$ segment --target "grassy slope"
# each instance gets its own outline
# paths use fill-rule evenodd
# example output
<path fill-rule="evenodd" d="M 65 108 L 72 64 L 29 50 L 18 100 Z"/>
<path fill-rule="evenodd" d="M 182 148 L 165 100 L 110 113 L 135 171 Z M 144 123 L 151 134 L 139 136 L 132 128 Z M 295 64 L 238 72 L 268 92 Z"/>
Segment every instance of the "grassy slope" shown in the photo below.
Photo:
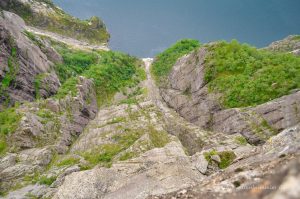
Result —
<path fill-rule="evenodd" d="M 300 87 L 300 58 L 289 54 L 283 54 L 270 52 L 256 49 L 245 44 L 241 44 L 234 40 L 230 43 L 224 42 L 220 42 L 210 46 L 208 48 L 210 52 L 206 59 L 206 67 L 205 78 L 212 92 L 218 92 L 223 94 L 222 101 L 223 105 L 227 108 L 253 106 L 258 105 L 282 96 L 288 94 L 290 90 L 295 89 Z"/>
<path fill-rule="evenodd" d="M 210 45 L 206 45 L 209 51 L 205 61 L 206 68 L 205 75 L 205 79 L 209 86 L 211 92 L 216 92 L 222 94 L 221 102 L 225 108 L 245 107 L 258 105 L 280 97 L 287 94 L 292 90 L 300 87 L 300 58 L 291 54 L 283 53 L 278 53 L 257 49 L 248 45 L 239 43 L 235 40 L 229 43 L 223 41 Z M 199 47 L 199 42 L 192 40 L 184 40 L 177 43 L 162 53 L 158 55 L 152 67 L 151 72 L 159 86 L 166 80 L 172 68 L 178 59 L 184 55 Z"/>
<path fill-rule="evenodd" d="M 27 24 L 36 27 L 53 32 L 81 40 L 86 41 L 93 44 L 98 44 L 107 43 L 110 36 L 106 29 L 104 24 L 98 17 L 93 17 L 89 20 L 81 20 L 77 18 L 71 16 L 55 6 L 51 0 L 34 0 L 37 2 L 42 2 L 46 5 L 48 10 L 52 9 L 55 12 L 41 13 L 43 12 L 37 13 L 33 12 L 30 5 L 22 3 L 18 0 L 9 1 L 4 7 L 5 4 L 0 4 L 0 9 L 6 10 L 17 14 L 23 18 Z"/>
<path fill-rule="evenodd" d="M 173 66 L 179 58 L 186 54 L 187 54 L 196 49 L 199 48 L 200 44 L 198 41 L 189 39 L 185 39 L 178 42 L 177 43 L 158 55 L 157 56 L 152 66 L 151 71 L 151 72 L 157 83 L 158 84 L 162 84 L 166 78 L 169 74 Z"/>

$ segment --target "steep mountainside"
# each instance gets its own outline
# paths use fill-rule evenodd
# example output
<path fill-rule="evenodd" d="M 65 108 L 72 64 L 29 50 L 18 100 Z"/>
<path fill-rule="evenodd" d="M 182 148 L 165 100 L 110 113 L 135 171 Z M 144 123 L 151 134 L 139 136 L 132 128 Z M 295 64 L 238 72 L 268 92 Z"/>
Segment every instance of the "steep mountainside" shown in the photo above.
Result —
<path fill-rule="evenodd" d="M 91 19 L 83 21 L 69 15 L 59 8 L 53 4 L 51 0 L 0 0 L 0 9 L 12 12 L 19 15 L 23 18 L 27 25 L 35 27 L 40 29 L 49 31 L 53 32 L 69 37 L 88 42 L 94 44 L 100 44 L 107 43 L 109 39 L 109 34 L 106 29 L 105 24 L 97 17 L 91 17 Z"/>
<path fill-rule="evenodd" d="M 300 163 L 300 58 L 290 53 L 291 48 L 279 53 L 268 50 L 259 50 L 236 41 L 202 44 L 194 40 L 182 40 L 153 59 L 149 58 L 141 60 L 122 53 L 109 51 L 100 44 L 104 40 L 90 41 L 80 41 L 88 32 L 85 25 L 79 35 L 71 29 L 68 37 L 63 37 L 57 29 L 50 29 L 58 23 L 49 21 L 52 13 L 61 12 L 49 1 L 0 1 L 0 7 L 19 12 L 28 24 L 33 23 L 31 16 L 41 15 L 46 24 L 31 24 L 48 31 L 26 26 L 18 15 L 2 10 L 0 17 L 0 86 L 1 90 L 0 125 L 0 198 L 19 199 L 23 198 L 90 199 L 96 198 L 113 199 L 147 199 L 204 198 L 299 199 Z M 27 16 L 19 6 L 20 2 L 35 14 Z M 78 20 L 67 15 L 65 20 Z"/>
<path fill-rule="evenodd" d="M 4 11 L 0 17 L 0 31 L 1 37 L 0 44 L 1 48 L 0 57 L 0 91 L 1 95 L 0 102 L 0 109 L 4 106 L 11 105 L 16 102 L 33 101 L 38 96 L 42 98 L 46 98 L 56 93 L 60 85 L 60 83 L 54 70 L 54 66 L 53 62 L 60 62 L 62 57 L 51 47 L 45 43 L 40 42 L 39 44 L 46 47 L 41 48 L 33 41 L 28 36 L 28 34 L 25 29 L 25 23 L 18 15 Z"/>

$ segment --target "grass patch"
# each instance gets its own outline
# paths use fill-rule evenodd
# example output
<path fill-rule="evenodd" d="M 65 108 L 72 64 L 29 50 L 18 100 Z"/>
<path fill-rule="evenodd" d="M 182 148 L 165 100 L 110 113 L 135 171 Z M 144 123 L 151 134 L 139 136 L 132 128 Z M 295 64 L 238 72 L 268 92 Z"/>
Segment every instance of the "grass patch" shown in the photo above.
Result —
<path fill-rule="evenodd" d="M 128 130 L 125 133 L 116 135 L 112 137 L 113 142 L 108 144 L 105 144 L 96 149 L 91 152 L 85 153 L 81 155 L 92 165 L 95 165 L 100 164 L 103 166 L 110 167 L 115 156 L 127 149 L 139 139 L 142 135 L 142 133 L 135 131 Z"/>
<path fill-rule="evenodd" d="M 221 93 L 222 95 L 221 101 L 225 108 L 245 107 L 258 105 L 290 93 L 289 91 L 300 87 L 300 58 L 290 54 L 277 53 L 259 50 L 245 44 L 241 44 L 234 40 L 229 43 L 223 41 L 208 47 L 209 52 L 206 58 L 206 63 L 205 80 L 209 85 L 210 91 Z"/>
<path fill-rule="evenodd" d="M 120 156 L 119 160 L 122 161 L 124 161 L 134 158 L 136 154 L 133 152 L 127 152 L 125 153 L 121 156 Z"/>
<path fill-rule="evenodd" d="M 178 42 L 177 43 L 158 55 L 157 56 L 151 68 L 151 72 L 155 80 L 158 84 L 162 84 L 165 80 L 169 74 L 171 72 L 172 68 L 178 59 L 184 55 L 189 53 L 194 50 L 200 47 L 200 43 L 198 41 L 189 39 L 185 39 Z"/>
<path fill-rule="evenodd" d="M 52 46 L 57 50 L 62 57 L 64 62 L 60 64 L 56 64 L 56 72 L 61 82 L 62 83 L 63 83 L 68 79 L 75 76 L 82 74 L 84 71 L 89 69 L 91 65 L 97 64 L 99 60 L 99 56 L 96 52 L 88 51 L 76 50 L 70 49 L 67 45 L 55 41 L 51 41 Z"/>
<path fill-rule="evenodd" d="M 64 159 L 60 161 L 56 164 L 56 166 L 61 167 L 65 166 L 69 166 L 79 164 L 80 160 L 79 158 L 70 157 L 65 159 Z"/>
<path fill-rule="evenodd" d="M 213 151 L 205 152 L 204 155 L 205 159 L 211 164 L 213 160 L 212 161 L 212 156 L 214 155 L 218 155 L 220 157 L 221 161 L 222 162 L 218 163 L 218 167 L 221 169 L 224 169 L 231 165 L 234 160 L 236 157 L 235 153 L 232 151 L 225 151 L 219 152 L 215 150 L 211 150 Z"/>
<path fill-rule="evenodd" d="M 35 34 L 26 30 L 23 31 L 23 32 L 25 36 L 29 39 L 36 45 L 41 48 L 44 47 L 44 46 L 40 39 L 38 37 L 37 38 Z"/>
<path fill-rule="evenodd" d="M 77 89 L 78 79 L 77 77 L 73 77 L 69 79 L 59 88 L 59 89 L 57 93 L 54 97 L 57 99 L 62 99 L 69 94 L 71 94 L 72 97 L 75 97 L 77 94 Z"/>
<path fill-rule="evenodd" d="M 44 73 L 42 74 L 40 74 L 35 77 L 34 83 L 35 91 L 36 99 L 40 99 L 41 98 L 40 91 L 41 86 L 43 79 L 47 77 L 48 74 Z"/>
<path fill-rule="evenodd" d="M 167 133 L 163 131 L 157 131 L 154 127 L 150 126 L 149 129 L 149 134 L 151 142 L 154 146 L 156 148 L 161 148 L 165 146 L 166 144 L 170 142 L 169 138 Z"/>
<path fill-rule="evenodd" d="M 11 50 L 10 55 L 7 62 L 8 70 L 3 78 L 1 82 L 0 89 L 0 93 L 1 95 L 4 94 L 4 93 L 9 86 L 11 86 L 15 79 L 19 70 L 19 65 L 17 57 L 17 49 L 14 47 L 12 47 Z M 10 44 L 12 46 L 14 46 L 14 40 L 11 39 Z"/>
<path fill-rule="evenodd" d="M 126 121 L 126 118 L 124 117 L 118 117 L 114 118 L 109 122 L 105 125 L 108 125 L 120 123 Z"/>
<path fill-rule="evenodd" d="M 22 116 L 16 112 L 17 106 L 16 107 L 5 109 L 4 111 L 0 112 L 0 155 L 4 153 L 6 150 L 7 146 L 6 137 L 14 133 L 16 130 L 18 126 Z"/>
<path fill-rule="evenodd" d="M 234 139 L 235 143 L 240 144 L 238 145 L 243 145 L 244 146 L 248 144 L 248 143 L 245 137 L 243 136 L 236 136 Z"/>
<path fill-rule="evenodd" d="M 38 183 L 42 185 L 47 185 L 49 186 L 58 178 L 54 176 L 50 177 L 45 176 L 41 176 L 38 181 Z"/>

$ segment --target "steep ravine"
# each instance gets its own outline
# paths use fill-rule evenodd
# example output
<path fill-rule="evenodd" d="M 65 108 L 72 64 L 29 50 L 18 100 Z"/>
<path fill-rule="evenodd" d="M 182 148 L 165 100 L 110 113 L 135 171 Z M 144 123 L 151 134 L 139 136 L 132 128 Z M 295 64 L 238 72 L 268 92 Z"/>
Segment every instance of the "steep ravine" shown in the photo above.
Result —
<path fill-rule="evenodd" d="M 213 92 L 205 80 L 205 72 L 208 65 L 207 56 L 213 55 L 211 49 L 217 50 L 223 45 L 244 50 L 236 41 L 231 44 L 219 42 L 202 45 L 193 40 L 185 40 L 176 45 L 154 59 L 146 58 L 141 60 L 125 54 L 111 51 L 101 44 L 109 39 L 105 26 L 100 19 L 95 17 L 83 22 L 64 13 L 47 0 L 0 0 L 0 7 L 20 12 L 19 7 L 14 7 L 14 2 L 28 2 L 30 17 L 40 14 L 41 18 L 54 25 L 55 33 L 49 32 L 49 28 L 27 18 L 26 22 L 36 27 L 29 27 L 18 15 L 5 11 L 0 12 L 0 48 L 0 77 L 1 81 L 0 116 L 0 198 L 15 199 L 47 198 L 62 199 L 184 199 L 190 198 L 221 199 L 237 199 L 241 198 L 260 199 L 298 199 L 300 194 L 300 91 L 295 88 L 276 97 L 269 98 L 258 105 L 226 108 L 218 98 L 222 93 Z M 300 37 L 292 36 L 282 41 L 273 43 L 268 49 L 274 51 L 291 51 L 298 52 Z M 279 63 L 293 67 L 292 74 L 298 72 L 297 58 L 289 54 L 282 54 Z M 82 28 L 87 30 L 79 33 L 70 29 L 67 35 L 62 34 L 60 24 L 63 19 L 70 23 L 75 23 L 73 29 L 84 23 Z M 158 61 L 161 65 L 158 71 L 163 73 L 161 84 L 152 72 Z M 91 31 L 103 31 L 103 40 L 88 37 Z M 239 54 L 267 56 L 253 49 Z M 220 50 L 221 58 L 232 56 L 231 50 Z M 291 75 L 293 82 L 297 87 L 297 75 Z M 273 83 L 271 87 L 275 90 L 280 83 Z M 264 58 L 263 63 L 273 63 Z M 284 62 L 286 59 L 295 61 L 291 63 Z M 225 57 L 221 54 L 230 52 Z"/>
<path fill-rule="evenodd" d="M 165 103 L 161 97 L 159 89 L 156 85 L 150 73 L 152 59 L 143 59 L 147 76 L 146 80 L 127 90 L 128 94 L 138 89 L 146 91 L 135 96 L 137 100 L 134 104 L 125 102 L 126 97 L 121 93 L 116 94 L 113 103 L 109 106 L 101 108 L 93 120 L 89 122 L 83 132 L 70 147 L 67 153 L 54 158 L 55 160 L 42 175 L 55 180 L 48 185 L 28 185 L 15 191 L 10 192 L 5 198 L 26 198 L 35 197 L 42 198 L 81 199 L 85 198 L 138 199 L 149 198 L 153 199 L 162 198 L 236 198 L 244 197 L 249 198 L 276 198 L 283 194 L 289 198 L 298 193 L 296 188 L 288 182 L 293 179 L 297 181 L 300 178 L 294 178 L 298 170 L 297 161 L 293 163 L 298 157 L 300 143 L 299 126 L 287 129 L 269 140 L 262 146 L 252 146 L 242 141 L 240 134 L 227 135 L 220 133 L 201 130 L 198 126 L 187 121 Z M 21 156 L 15 155 L 8 158 L 1 159 L 0 165 L 10 164 L 17 158 L 23 157 L 14 167 L 18 172 L 19 165 L 29 165 L 25 161 L 31 161 L 23 152 Z M 38 156 L 33 156 L 38 165 L 47 150 L 35 151 Z M 273 189 L 256 189 L 266 183 L 270 186 L 278 187 Z M 10 171 L 6 170 L 4 174 L 9 176 Z M 277 179 L 277 174 L 286 178 Z M 285 185 L 285 190 L 277 188 Z M 43 161 L 50 161 L 46 157 Z M 95 107 L 90 110 L 95 111 Z M 81 165 L 90 165 L 85 167 Z"/>

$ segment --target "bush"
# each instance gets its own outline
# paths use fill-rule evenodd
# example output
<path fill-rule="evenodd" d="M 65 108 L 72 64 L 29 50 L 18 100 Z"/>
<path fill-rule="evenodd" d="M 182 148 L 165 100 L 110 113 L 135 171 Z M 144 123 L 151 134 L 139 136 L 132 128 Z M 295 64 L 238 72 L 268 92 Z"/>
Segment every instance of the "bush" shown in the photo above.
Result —
<path fill-rule="evenodd" d="M 98 62 L 98 56 L 99 56 L 96 52 L 77 50 L 73 50 L 69 49 L 66 45 L 55 42 L 52 42 L 55 48 L 61 55 L 63 59 L 63 63 L 61 64 L 57 64 L 56 67 L 56 71 L 61 82 L 62 83 L 63 83 L 68 79 L 75 76 L 82 74 L 84 71 L 89 69 L 91 65 L 97 64 Z"/>
<path fill-rule="evenodd" d="M 234 40 L 231 43 L 221 42 L 208 47 L 209 52 L 206 58 L 206 63 L 205 80 L 209 85 L 210 91 L 221 93 L 222 95 L 221 101 L 225 108 L 244 107 L 258 105 L 282 96 L 288 94 L 290 90 L 300 87 L 300 58 L 290 54 L 274 53 L 256 49 L 245 44 L 240 44 Z"/>
<path fill-rule="evenodd" d="M 103 52 L 99 55 L 101 56 L 99 63 L 90 67 L 90 69 L 85 71 L 82 75 L 90 79 L 93 79 L 96 86 L 96 90 L 98 98 L 99 105 L 103 105 L 107 102 L 109 102 L 115 93 L 120 91 L 126 87 L 132 87 L 136 85 L 144 78 L 143 73 L 140 72 L 140 62 L 137 58 L 126 55 L 118 52 L 114 52 L 110 51 L 111 52 Z"/>
<path fill-rule="evenodd" d="M 158 84 L 161 84 L 164 79 L 168 76 L 172 68 L 178 59 L 184 55 L 189 53 L 194 50 L 200 47 L 200 43 L 196 40 L 186 39 L 178 42 L 174 45 L 168 49 L 158 55 L 157 56 L 153 64 L 152 65 L 151 72 L 155 80 Z"/>

